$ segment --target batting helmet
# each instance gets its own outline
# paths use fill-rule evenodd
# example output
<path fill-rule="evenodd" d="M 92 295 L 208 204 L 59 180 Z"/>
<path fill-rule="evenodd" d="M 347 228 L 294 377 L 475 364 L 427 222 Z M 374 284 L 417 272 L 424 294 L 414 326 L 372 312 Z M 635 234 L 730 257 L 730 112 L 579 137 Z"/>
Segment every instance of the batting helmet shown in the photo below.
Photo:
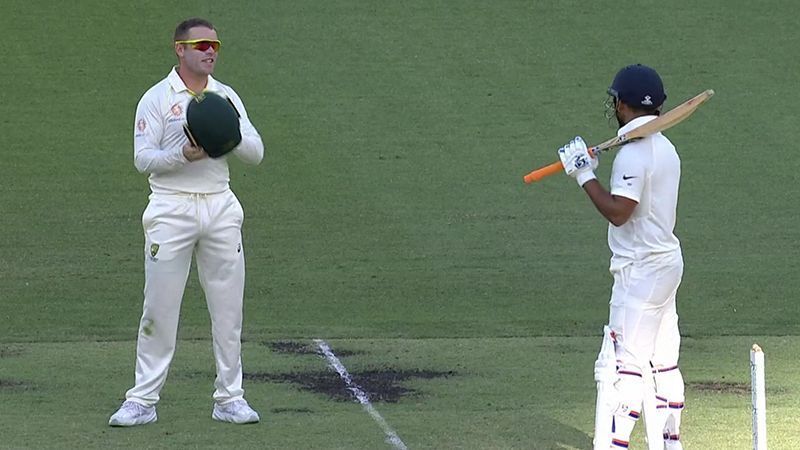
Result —
<path fill-rule="evenodd" d="M 663 104 L 667 96 L 661 78 L 655 70 L 647 66 L 640 64 L 625 66 L 617 73 L 612 83 L 607 92 L 618 100 L 634 108 L 649 110 L 657 108 Z"/>
<path fill-rule="evenodd" d="M 187 122 L 184 131 L 192 144 L 203 148 L 210 157 L 219 158 L 234 149 L 242 140 L 238 113 L 230 100 L 210 91 L 206 91 L 192 99 L 189 103 L 186 114 Z"/>

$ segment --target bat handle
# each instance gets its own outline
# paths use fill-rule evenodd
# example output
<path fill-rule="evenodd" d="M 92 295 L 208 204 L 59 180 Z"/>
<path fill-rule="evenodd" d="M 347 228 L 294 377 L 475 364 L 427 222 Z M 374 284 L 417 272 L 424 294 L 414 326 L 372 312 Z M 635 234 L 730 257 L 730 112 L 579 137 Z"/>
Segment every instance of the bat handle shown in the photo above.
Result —
<path fill-rule="evenodd" d="M 523 179 L 526 184 L 529 184 L 542 179 L 546 177 L 560 172 L 564 168 L 560 160 L 556 162 L 551 164 L 540 168 L 533 171 L 524 176 Z"/>
<path fill-rule="evenodd" d="M 539 181 L 544 178 L 559 172 L 563 169 L 563 164 L 559 161 L 537 169 L 524 176 L 523 179 L 526 184 L 530 184 L 534 182 Z M 591 147 L 587 149 L 592 158 L 596 158 L 598 153 L 600 153 L 597 147 Z"/>

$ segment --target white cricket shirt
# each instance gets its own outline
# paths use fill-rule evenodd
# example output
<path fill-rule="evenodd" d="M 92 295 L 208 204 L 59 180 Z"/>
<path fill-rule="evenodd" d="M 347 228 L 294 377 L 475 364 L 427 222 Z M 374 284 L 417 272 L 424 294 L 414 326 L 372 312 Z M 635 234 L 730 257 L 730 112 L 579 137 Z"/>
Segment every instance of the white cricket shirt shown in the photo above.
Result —
<path fill-rule="evenodd" d="M 210 76 L 205 90 L 214 92 L 231 99 L 240 115 L 242 141 L 230 154 L 214 159 L 210 158 L 189 162 L 182 153 L 182 147 L 189 142 L 183 131 L 183 125 L 186 121 L 186 108 L 193 95 L 173 67 L 167 77 L 149 89 L 141 98 L 137 107 L 134 125 L 134 165 L 140 173 L 149 173 L 150 188 L 153 193 L 171 194 L 176 193 L 219 193 L 229 189 L 229 172 L 227 157 L 233 154 L 247 164 L 258 164 L 262 161 L 264 149 L 261 137 L 250 121 L 241 99 L 233 89 Z"/>
<path fill-rule="evenodd" d="M 608 244 L 612 253 L 611 264 L 612 270 L 626 266 L 636 260 L 640 261 L 666 253 L 680 250 L 680 242 L 674 233 L 680 177 L 680 159 L 672 143 L 660 132 L 642 139 L 625 145 L 617 153 L 613 164 L 610 185 L 610 194 L 630 198 L 638 203 L 629 220 L 619 228 L 609 223 L 608 234 Z M 642 116 L 631 121 L 618 131 L 619 136 L 657 117 L 655 116 Z"/>

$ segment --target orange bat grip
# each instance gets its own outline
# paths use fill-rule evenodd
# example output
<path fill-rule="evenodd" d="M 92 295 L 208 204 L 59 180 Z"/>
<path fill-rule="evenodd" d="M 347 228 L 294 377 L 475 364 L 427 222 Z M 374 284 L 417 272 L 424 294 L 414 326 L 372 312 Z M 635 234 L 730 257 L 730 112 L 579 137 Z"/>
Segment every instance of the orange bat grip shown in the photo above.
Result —
<path fill-rule="evenodd" d="M 529 184 L 533 182 L 538 181 L 546 177 L 560 172 L 564 168 L 560 160 L 556 162 L 533 171 L 523 177 L 525 183 Z"/>

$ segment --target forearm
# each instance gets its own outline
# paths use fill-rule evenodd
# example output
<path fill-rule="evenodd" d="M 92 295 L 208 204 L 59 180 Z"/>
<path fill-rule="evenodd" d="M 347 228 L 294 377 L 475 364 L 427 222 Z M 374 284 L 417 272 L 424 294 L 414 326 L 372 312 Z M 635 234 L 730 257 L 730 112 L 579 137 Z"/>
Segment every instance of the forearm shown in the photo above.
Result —
<path fill-rule="evenodd" d="M 184 155 L 181 148 L 177 148 L 169 151 L 151 148 L 136 149 L 134 160 L 134 164 L 137 170 L 141 173 L 164 173 L 176 170 L 183 166 L 189 162 Z"/>
<path fill-rule="evenodd" d="M 633 210 L 637 203 L 631 200 L 613 195 L 609 192 L 595 179 L 593 179 L 583 184 L 583 188 L 596 208 L 609 222 L 615 226 L 620 226 L 627 222 L 631 215 Z"/>
<path fill-rule="evenodd" d="M 243 123 L 242 130 L 242 142 L 235 148 L 233 152 L 239 159 L 248 164 L 257 165 L 262 161 L 264 153 L 264 146 L 261 137 L 251 124 L 247 123 Z"/>
<path fill-rule="evenodd" d="M 163 173 L 177 170 L 189 162 L 177 142 L 170 144 L 164 138 L 166 124 L 160 111 L 160 100 L 152 96 L 146 94 L 137 106 L 133 145 L 134 155 L 134 165 L 140 173 Z M 161 148 L 166 145 L 167 149 Z"/>

